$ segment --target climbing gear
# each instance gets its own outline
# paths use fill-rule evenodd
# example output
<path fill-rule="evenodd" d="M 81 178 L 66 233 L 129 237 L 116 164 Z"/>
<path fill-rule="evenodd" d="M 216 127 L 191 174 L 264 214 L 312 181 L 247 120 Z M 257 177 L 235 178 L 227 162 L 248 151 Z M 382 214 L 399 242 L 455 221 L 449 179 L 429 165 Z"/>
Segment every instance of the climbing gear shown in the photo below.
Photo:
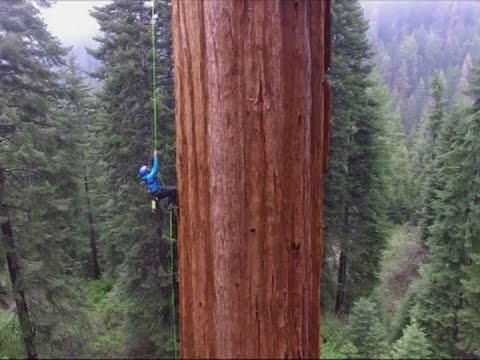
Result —
<path fill-rule="evenodd" d="M 157 206 L 156 199 L 153 199 L 151 202 L 152 213 L 153 212 L 155 212 Z"/>
<path fill-rule="evenodd" d="M 176 211 L 178 210 L 178 206 L 174 204 L 170 203 L 167 206 L 167 211 Z"/>

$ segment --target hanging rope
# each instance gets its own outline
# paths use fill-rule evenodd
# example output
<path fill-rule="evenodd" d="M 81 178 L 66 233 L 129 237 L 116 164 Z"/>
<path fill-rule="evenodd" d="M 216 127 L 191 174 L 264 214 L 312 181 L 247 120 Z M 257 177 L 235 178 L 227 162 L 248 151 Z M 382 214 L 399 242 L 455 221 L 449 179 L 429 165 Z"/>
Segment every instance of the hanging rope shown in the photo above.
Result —
<path fill-rule="evenodd" d="M 154 148 L 157 149 L 157 107 L 156 84 L 156 52 L 155 29 L 155 4 L 154 0 L 153 0 L 152 5 L 151 28 L 152 55 L 152 90 L 153 100 L 152 98 L 153 106 L 153 138 Z"/>
<path fill-rule="evenodd" d="M 171 315 L 173 326 L 172 326 L 174 353 L 174 358 L 178 359 L 176 320 L 175 291 L 175 271 L 174 244 L 175 240 L 173 237 L 173 214 L 171 209 L 169 212 L 169 231 L 170 253 L 170 262 L 171 264 L 170 269 L 171 291 L 171 309 L 172 313 Z M 152 59 L 152 93 L 153 97 L 152 101 L 153 113 L 153 139 L 154 147 L 156 150 L 158 146 L 157 135 L 157 107 L 156 84 L 156 51 L 155 28 L 155 0 L 153 0 L 152 3 L 151 26 Z M 159 180 L 163 183 L 161 176 Z"/>
<path fill-rule="evenodd" d="M 172 209 L 169 213 L 170 223 L 170 229 L 169 233 L 170 241 L 170 247 L 171 269 L 171 300 L 172 314 L 173 330 L 174 352 L 174 358 L 177 359 L 177 351 L 176 328 L 176 322 L 175 299 L 175 283 L 174 260 L 174 249 L 173 226 L 173 220 Z"/>

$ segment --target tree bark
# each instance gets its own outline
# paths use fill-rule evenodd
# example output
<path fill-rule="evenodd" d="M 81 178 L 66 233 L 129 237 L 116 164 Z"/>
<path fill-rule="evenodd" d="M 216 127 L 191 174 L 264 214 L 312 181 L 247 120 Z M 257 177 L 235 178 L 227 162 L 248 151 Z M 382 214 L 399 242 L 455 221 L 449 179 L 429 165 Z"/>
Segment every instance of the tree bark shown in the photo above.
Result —
<path fill-rule="evenodd" d="M 92 263 L 92 271 L 94 279 L 101 279 L 101 271 L 98 259 L 98 254 L 97 239 L 98 237 L 95 229 L 92 210 L 89 193 L 89 187 L 88 178 L 85 174 L 84 179 L 85 192 L 87 201 L 87 210 L 88 214 L 87 214 L 89 225 L 89 235 L 90 241 L 89 241 L 91 253 L 92 259 L 91 257 Z M 83 170 L 86 172 L 86 169 Z"/>
<path fill-rule="evenodd" d="M 342 248 L 339 255 L 339 262 L 338 269 L 335 308 L 334 312 L 337 316 L 340 313 L 344 303 L 345 298 L 347 271 L 347 257 L 345 253 L 346 242 L 349 237 L 350 215 L 349 206 L 345 205 L 344 209 L 343 220 L 343 241 Z"/>
<path fill-rule="evenodd" d="M 38 359 L 36 344 L 36 332 L 30 316 L 25 295 L 24 283 L 22 279 L 20 261 L 15 244 L 8 208 L 2 205 L 6 194 L 5 183 L 5 175 L 3 169 L 0 168 L 0 218 L 6 219 L 1 224 L 1 238 L 5 251 L 8 269 L 16 304 L 16 309 L 24 342 L 26 353 L 28 359 Z"/>
<path fill-rule="evenodd" d="M 344 301 L 345 290 L 346 280 L 346 267 L 347 263 L 346 255 L 342 249 L 339 256 L 339 262 L 337 282 L 336 296 L 335 309 L 335 314 L 338 315 L 342 308 Z"/>
<path fill-rule="evenodd" d="M 241 1 L 177 1 L 173 6 L 178 164 L 181 218 L 179 223 L 181 335 L 182 356 L 208 358 L 248 357 L 259 358 L 295 357 L 316 358 L 320 356 L 320 282 L 323 254 L 323 173 L 326 167 L 330 121 L 330 96 L 326 76 L 330 61 L 330 1 L 245 0 Z"/>

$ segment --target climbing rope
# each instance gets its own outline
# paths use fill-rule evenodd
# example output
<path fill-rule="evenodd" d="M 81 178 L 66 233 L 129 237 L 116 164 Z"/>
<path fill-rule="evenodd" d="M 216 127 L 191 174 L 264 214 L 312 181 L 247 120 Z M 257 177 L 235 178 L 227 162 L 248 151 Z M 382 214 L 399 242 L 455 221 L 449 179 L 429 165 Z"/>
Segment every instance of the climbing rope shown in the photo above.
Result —
<path fill-rule="evenodd" d="M 170 210 L 169 214 L 170 222 L 169 230 L 170 246 L 171 270 L 171 300 L 172 314 L 173 330 L 174 352 L 174 358 L 177 359 L 177 350 L 176 329 L 176 322 L 175 299 L 175 286 L 174 288 L 175 283 L 174 260 L 174 249 L 173 226 L 173 216 L 172 214 L 173 210 Z"/>
<path fill-rule="evenodd" d="M 152 3 L 151 33 L 152 51 L 152 90 L 153 100 L 152 98 L 153 106 L 153 137 L 154 149 L 157 149 L 157 107 L 156 84 L 156 57 L 155 24 L 155 1 L 153 0 Z"/>
<path fill-rule="evenodd" d="M 173 237 L 173 210 L 169 210 L 169 231 L 170 253 L 170 262 L 171 264 L 170 269 L 171 291 L 171 309 L 172 313 L 171 315 L 173 326 L 172 326 L 174 353 L 174 358 L 178 359 L 176 320 L 175 291 L 175 271 L 174 244 L 175 240 Z M 156 84 L 156 51 L 155 28 L 155 0 L 153 0 L 152 3 L 151 26 L 152 59 L 152 92 L 153 100 L 152 98 L 153 116 L 153 137 L 154 149 L 157 149 L 158 142 L 157 139 L 157 107 Z M 157 201 L 153 200 L 152 205 L 152 210 L 155 210 Z M 160 180 L 163 185 L 163 181 L 160 176 Z"/>

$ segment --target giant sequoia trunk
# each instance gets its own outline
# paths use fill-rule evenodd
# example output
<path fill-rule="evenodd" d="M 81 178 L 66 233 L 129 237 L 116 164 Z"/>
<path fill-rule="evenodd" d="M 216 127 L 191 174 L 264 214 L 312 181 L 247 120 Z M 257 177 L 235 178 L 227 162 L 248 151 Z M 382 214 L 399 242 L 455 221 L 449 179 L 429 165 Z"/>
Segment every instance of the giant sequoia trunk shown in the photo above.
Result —
<path fill-rule="evenodd" d="M 21 275 L 20 264 L 20 260 L 17 251 L 14 238 L 8 209 L 3 202 L 6 194 L 5 185 L 5 176 L 4 172 L 0 167 L 0 218 L 4 219 L 0 226 L 1 229 L 0 234 L 1 243 L 5 250 L 6 259 L 16 305 L 16 310 L 18 317 L 25 347 L 26 353 L 28 359 L 38 359 L 37 353 L 35 330 L 29 312 L 25 295 L 24 282 Z"/>
<path fill-rule="evenodd" d="M 178 164 L 181 218 L 180 223 L 180 288 L 182 357 L 320 357 L 320 281 L 323 253 L 322 224 L 323 173 L 326 166 L 330 115 L 330 98 L 326 75 L 330 62 L 329 1 L 246 1 L 186 1 L 176 0 L 173 10 L 175 58 Z"/>

